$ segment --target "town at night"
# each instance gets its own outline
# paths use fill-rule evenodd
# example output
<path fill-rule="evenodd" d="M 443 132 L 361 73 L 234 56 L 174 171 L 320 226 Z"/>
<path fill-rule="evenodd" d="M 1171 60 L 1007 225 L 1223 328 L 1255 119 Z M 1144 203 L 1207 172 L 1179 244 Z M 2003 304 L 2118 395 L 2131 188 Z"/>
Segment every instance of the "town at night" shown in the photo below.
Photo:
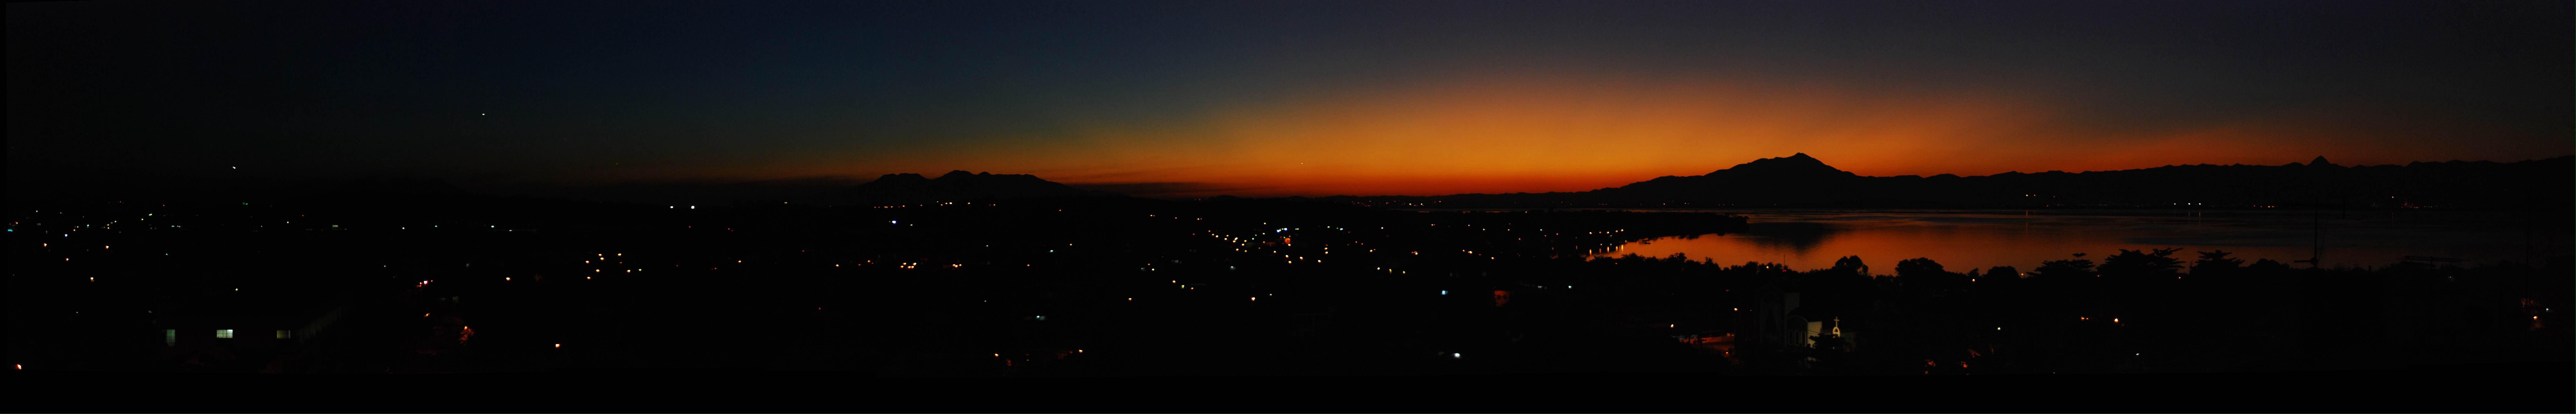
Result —
<path fill-rule="evenodd" d="M 8 362 L 43 410 L 923 412 L 2567 412 L 2576 285 L 2576 108 L 2569 3 L 1557 2 L 718 2 L 364 3 L 67 1 L 9 3 Z M 221 408 L 174 397 L 118 402 L 71 391 L 124 381 L 180 392 L 247 396 L 276 382 L 343 403 Z M 414 387 L 553 388 L 510 404 Z M 577 395 L 662 388 L 665 395 L 742 395 L 689 404 Z M 368 393 L 438 395 L 397 407 Z M 872 389 L 855 400 L 801 387 Z M 956 396 L 1022 387 L 1010 399 Z"/>

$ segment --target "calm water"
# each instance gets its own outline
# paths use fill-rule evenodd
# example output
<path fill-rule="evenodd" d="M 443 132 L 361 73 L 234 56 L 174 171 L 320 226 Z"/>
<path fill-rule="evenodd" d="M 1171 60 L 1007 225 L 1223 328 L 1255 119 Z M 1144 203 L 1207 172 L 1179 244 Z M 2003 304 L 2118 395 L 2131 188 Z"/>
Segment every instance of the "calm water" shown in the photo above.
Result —
<path fill-rule="evenodd" d="M 2312 257 L 2312 242 L 2321 242 L 2323 261 L 2329 266 L 2383 266 L 2410 255 L 2466 259 L 2473 262 L 2524 261 L 2527 251 L 2535 261 L 2570 252 L 2570 229 L 2563 225 L 2527 225 L 2523 213 L 2397 211 L 2324 211 L 2320 226 L 2312 225 L 2311 212 L 2299 211 L 2055 210 L 2051 211 L 1989 210 L 1695 210 L 1749 215 L 1751 226 L 1745 233 L 1656 239 L 1631 242 L 1595 255 L 1618 256 L 1632 253 L 1659 257 L 1681 253 L 1726 264 L 1753 262 L 1777 263 L 1800 269 L 1828 268 L 1841 256 L 1860 256 L 1874 273 L 1892 273 L 1897 260 L 1927 256 L 1952 271 L 2010 265 L 2028 271 L 2046 260 L 2070 259 L 2075 252 L 2095 261 L 2124 249 L 2185 248 L 2173 256 L 2187 262 L 2198 256 L 2192 252 L 2224 249 L 2249 262 L 2262 257 L 2287 263 Z"/>

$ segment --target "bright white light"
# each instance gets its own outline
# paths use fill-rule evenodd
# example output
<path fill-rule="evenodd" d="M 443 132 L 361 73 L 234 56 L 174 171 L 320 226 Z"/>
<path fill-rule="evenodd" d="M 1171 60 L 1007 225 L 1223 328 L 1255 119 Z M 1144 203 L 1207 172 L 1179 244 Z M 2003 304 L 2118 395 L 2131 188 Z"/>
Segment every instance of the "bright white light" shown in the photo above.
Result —
<path fill-rule="evenodd" d="M 1447 290 L 1443 290 L 1439 292 L 1441 295 L 1445 295 L 1447 294 Z"/>
<path fill-rule="evenodd" d="M 1462 357 L 1462 354 L 1460 353 L 1453 353 L 1453 358 L 1457 358 Z"/>

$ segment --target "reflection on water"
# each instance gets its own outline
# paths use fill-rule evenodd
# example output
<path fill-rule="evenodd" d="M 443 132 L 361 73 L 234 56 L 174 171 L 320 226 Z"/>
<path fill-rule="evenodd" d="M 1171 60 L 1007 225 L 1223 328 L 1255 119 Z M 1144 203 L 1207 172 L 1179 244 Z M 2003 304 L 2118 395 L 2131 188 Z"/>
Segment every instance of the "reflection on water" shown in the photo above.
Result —
<path fill-rule="evenodd" d="M 2524 215 L 2509 213 L 2397 211 L 2325 212 L 2319 218 L 2306 211 L 2047 211 L 1743 210 L 1727 212 L 1751 216 L 1752 225 L 1743 233 L 1654 239 L 1628 243 L 1596 256 L 1644 255 L 1661 257 L 1681 253 L 1726 264 L 1753 262 L 1777 263 L 1800 269 L 1828 269 L 1839 256 L 1861 256 L 1878 273 L 1890 272 L 1897 260 L 1927 256 L 1954 272 L 1998 266 L 2032 269 L 2045 260 L 2069 259 L 2076 252 L 2096 260 L 2124 249 L 2185 248 L 2174 256 L 2189 262 L 2199 251 L 2226 250 L 2247 261 L 2270 259 L 2286 263 L 2315 256 L 2321 246 L 2323 262 L 2329 266 L 2383 266 L 2409 255 L 2458 258 L 2475 262 L 2524 261 L 2528 252 L 2543 258 L 2570 250 L 2568 227 L 2528 224 Z"/>

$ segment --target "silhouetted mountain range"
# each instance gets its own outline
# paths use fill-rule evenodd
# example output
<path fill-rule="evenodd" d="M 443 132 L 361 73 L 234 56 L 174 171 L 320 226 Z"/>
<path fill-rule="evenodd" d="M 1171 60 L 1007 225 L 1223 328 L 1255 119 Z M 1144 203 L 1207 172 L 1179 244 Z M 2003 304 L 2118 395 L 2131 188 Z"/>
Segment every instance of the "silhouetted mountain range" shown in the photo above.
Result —
<path fill-rule="evenodd" d="M 1041 197 L 1117 196 L 1112 193 L 1082 190 L 1063 184 L 1040 179 L 1034 175 L 975 173 L 959 170 L 950 172 L 934 179 L 911 173 L 886 174 L 876 180 L 844 190 L 834 201 L 873 204 L 903 204 L 933 202 L 956 202 Z"/>
<path fill-rule="evenodd" d="M 1844 172 L 1802 153 L 1786 157 L 1761 159 L 1697 176 L 1666 176 L 1618 187 L 1582 192 L 1471 194 L 1422 197 L 1392 196 L 1361 197 L 1337 196 L 1321 200 L 1429 207 L 1924 207 L 2022 208 L 2031 207 L 2146 207 L 2169 206 L 2234 207 L 2291 206 L 2507 208 L 2574 205 L 2571 156 L 2507 163 L 2480 161 L 2417 162 L 2406 165 L 2340 166 L 2319 157 L 2309 162 L 2278 165 L 2178 165 L 2141 169 L 2072 173 L 2056 171 L 1961 177 L 1956 175 L 1873 177 Z"/>
<path fill-rule="evenodd" d="M 2342 166 L 2321 158 L 2278 165 L 2178 165 L 2117 171 L 2006 173 L 1984 176 L 1859 176 L 1802 153 L 1784 157 L 1759 159 L 1696 176 L 1665 176 L 1618 187 L 1578 192 L 1388 196 L 1290 197 L 1286 199 L 1401 207 L 1480 208 L 1690 207 L 2017 208 L 2052 207 L 2201 207 L 2224 208 L 2305 206 L 2502 209 L 2561 209 L 2576 205 L 2576 155 L 2507 163 L 2487 161 L 2416 162 L 2403 165 Z M 608 186 L 543 186 L 496 192 L 494 188 L 458 187 L 440 179 L 377 175 L 346 181 L 222 180 L 189 192 L 164 192 L 162 199 L 273 200 L 298 199 L 330 203 L 440 207 L 474 203 L 522 203 L 549 200 L 665 204 L 854 204 L 887 205 L 1049 197 L 1120 196 L 1107 191 L 1087 190 L 1026 175 L 952 171 L 933 179 L 919 174 L 888 174 L 855 186 L 846 178 L 806 178 L 734 183 L 631 183 Z M 152 199 L 148 193 L 90 195 L 103 200 Z"/>

